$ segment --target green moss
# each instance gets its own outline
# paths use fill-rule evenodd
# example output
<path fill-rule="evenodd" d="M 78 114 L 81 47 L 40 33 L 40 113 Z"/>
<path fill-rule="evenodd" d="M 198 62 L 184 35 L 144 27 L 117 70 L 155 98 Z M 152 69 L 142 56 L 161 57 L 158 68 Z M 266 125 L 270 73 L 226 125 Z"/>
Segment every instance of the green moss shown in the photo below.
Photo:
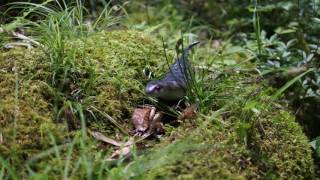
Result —
<path fill-rule="evenodd" d="M 0 131 L 4 138 L 3 142 L 0 146 L 2 155 L 9 155 L 9 154 L 27 157 L 31 154 L 35 153 L 52 146 L 52 139 L 49 138 L 49 134 L 55 138 L 57 142 L 61 142 L 66 134 L 62 125 L 53 122 L 51 111 L 51 105 L 43 95 L 43 92 L 47 92 L 47 85 L 40 78 L 34 79 L 28 79 L 32 76 L 37 76 L 36 70 L 37 70 L 38 59 L 33 57 L 36 52 L 23 49 L 16 49 L 1 54 L 0 68 L 2 72 L 0 79 Z"/>
<path fill-rule="evenodd" d="M 64 103 L 71 102 L 77 104 L 80 109 L 74 114 L 80 118 L 82 112 L 86 121 L 91 129 L 98 129 L 113 136 L 120 130 L 100 112 L 110 115 L 119 124 L 127 128 L 132 111 L 143 99 L 143 87 L 148 80 L 143 74 L 143 69 L 148 67 L 158 76 L 167 69 L 162 47 L 160 42 L 139 32 L 133 31 L 108 31 L 93 34 L 89 37 L 68 42 L 65 51 L 67 61 L 62 66 L 69 70 L 65 81 L 57 80 L 63 84 L 62 89 L 50 83 L 54 72 L 50 67 L 48 59 L 38 50 L 15 49 L 0 54 L 0 126 L 4 140 L 0 147 L 1 157 L 16 158 L 12 165 L 26 175 L 30 168 L 38 172 L 34 177 L 54 176 L 60 180 L 65 172 L 66 162 L 69 157 L 69 175 L 75 177 L 97 177 L 98 173 L 111 177 L 141 177 L 153 179 L 162 177 L 187 179 L 210 178 L 224 179 L 293 178 L 299 179 L 312 177 L 313 167 L 311 152 L 305 136 L 291 114 L 269 97 L 273 90 L 266 90 L 262 83 L 254 83 L 258 75 L 251 72 L 229 73 L 211 89 L 211 78 L 203 89 L 214 92 L 212 101 L 208 100 L 196 120 L 182 121 L 178 127 L 166 126 L 166 134 L 150 151 L 132 159 L 132 164 L 120 163 L 116 166 L 105 162 L 105 156 L 109 156 L 113 149 L 109 146 L 102 150 L 96 147 L 96 142 L 82 135 L 74 137 L 75 142 L 66 144 L 61 151 L 54 149 L 59 145 L 69 142 L 68 138 L 72 137 L 64 123 L 58 122 L 62 118 L 54 119 L 54 107 L 63 108 Z M 225 60 L 236 58 L 233 64 L 247 58 L 234 52 L 220 58 L 223 65 Z M 201 64 L 210 64 L 209 60 L 216 62 L 216 57 L 200 53 Z M 35 157 L 34 163 L 27 167 L 19 167 L 20 162 Z M 59 92 L 59 103 L 55 104 L 55 95 Z M 42 158 L 36 155 L 43 152 L 47 155 Z M 169 52 L 170 60 L 174 57 Z M 248 62 L 248 67 L 254 66 Z M 54 153 L 47 149 L 52 148 Z"/>
<path fill-rule="evenodd" d="M 303 133 L 301 128 L 294 120 L 293 115 L 283 110 L 277 110 L 277 112 L 269 112 L 265 117 L 257 119 L 254 123 L 253 134 L 251 138 L 251 145 L 255 153 L 255 161 L 260 167 L 261 173 L 265 173 L 262 175 L 268 176 L 271 174 L 282 179 L 286 179 L 290 178 L 301 179 L 308 177 L 311 178 L 313 173 L 311 151 L 310 147 L 308 145 L 308 140 Z M 263 132 L 261 131 L 263 126 Z"/>
<path fill-rule="evenodd" d="M 83 98 L 85 109 L 93 107 L 109 115 L 124 126 L 127 126 L 130 115 L 133 110 L 144 96 L 143 91 L 143 86 L 148 80 L 143 73 L 144 68 L 149 68 L 158 75 L 167 69 L 157 67 L 166 67 L 167 62 L 163 54 L 163 49 L 160 42 L 139 32 L 133 31 L 112 31 L 97 33 L 87 38 L 71 42 L 71 49 L 77 48 L 78 50 L 75 54 L 78 63 L 77 67 L 81 69 L 84 73 L 90 71 L 92 77 L 77 79 L 82 82 L 77 84 L 83 91 Z M 99 113 L 93 110 L 96 119 L 107 119 Z M 93 119 L 92 117 L 88 116 L 88 120 Z M 173 59 L 171 55 L 169 52 L 169 58 Z"/>
<path fill-rule="evenodd" d="M 11 161 L 14 157 L 13 166 L 23 165 L 18 161 L 29 159 L 50 148 L 68 141 L 70 134 L 65 123 L 61 123 L 62 115 L 55 119 L 54 110 L 55 105 L 62 109 L 64 104 L 69 101 L 79 104 L 83 109 L 86 120 L 92 129 L 99 129 L 113 136 L 118 130 L 101 112 L 108 114 L 123 126 L 128 126 L 128 120 L 131 112 L 144 94 L 140 92 L 144 84 L 148 79 L 144 78 L 143 70 L 146 66 L 158 73 L 165 70 L 157 68 L 166 64 L 161 43 L 136 31 L 113 31 L 97 33 L 86 38 L 68 42 L 65 52 L 66 56 L 61 66 L 68 70 L 68 75 L 63 83 L 57 74 L 55 82 L 61 82 L 63 86 L 51 84 L 54 71 L 50 65 L 50 61 L 40 49 L 30 49 L 18 48 L 0 52 L 0 132 L 3 137 L 3 141 L 0 145 L 0 155 Z M 50 157 L 44 162 L 60 161 L 54 164 L 60 169 L 64 167 L 64 161 L 54 156 Z M 35 166 L 39 172 L 47 170 L 40 166 Z M 56 105 L 56 96 L 58 92 L 58 102 Z M 55 170 L 53 174 L 59 172 Z"/>
<path fill-rule="evenodd" d="M 259 92 L 256 90 L 263 88 L 263 84 L 243 84 L 243 80 L 248 78 L 248 76 L 234 75 L 228 79 L 234 79 L 234 87 L 242 87 L 230 90 L 236 98 L 224 100 L 220 103 L 225 105 L 227 114 L 220 114 L 214 111 L 207 112 L 205 116 L 194 121 L 189 122 L 185 122 L 175 129 L 166 129 L 171 133 L 164 137 L 161 141 L 150 153 L 152 154 L 160 153 L 165 148 L 169 146 L 176 146 L 171 155 L 166 153 L 167 158 L 172 160 L 165 163 L 160 167 L 156 166 L 152 167 L 148 174 L 151 179 L 158 177 L 177 177 L 183 179 L 193 178 L 194 179 L 206 179 L 212 177 L 219 179 L 252 179 L 250 178 L 282 179 L 295 178 L 293 179 L 313 178 L 313 164 L 311 156 L 311 151 L 306 137 L 303 133 L 300 126 L 294 121 L 294 116 L 286 110 L 280 109 L 284 107 L 275 103 L 268 94 L 272 93 L 272 90 L 266 90 Z M 179 147 L 179 143 L 184 143 L 189 144 L 191 148 Z M 258 92 L 253 95 L 253 91 Z"/>
<path fill-rule="evenodd" d="M 173 163 L 165 164 L 160 168 L 156 168 L 148 173 L 152 177 L 163 176 L 168 176 L 182 178 L 191 177 L 194 179 L 202 178 L 203 179 L 214 177 L 218 179 L 246 179 L 245 176 L 250 177 L 257 177 L 254 173 L 255 167 L 249 162 L 242 163 L 241 161 L 246 161 L 246 153 L 245 147 L 239 144 L 229 144 L 228 139 L 228 134 L 222 134 L 225 133 L 222 127 L 218 128 L 210 125 L 203 125 L 193 130 L 181 128 L 177 129 L 177 131 L 183 131 L 185 134 L 180 137 L 173 135 L 176 139 L 172 142 L 177 147 L 175 148 L 180 149 L 179 144 L 180 142 L 184 142 L 192 148 L 187 148 L 180 150 L 180 156 L 173 156 L 167 155 L 172 159 Z M 197 120 L 203 122 L 205 119 L 199 119 Z M 239 164 L 243 163 L 243 167 Z"/>

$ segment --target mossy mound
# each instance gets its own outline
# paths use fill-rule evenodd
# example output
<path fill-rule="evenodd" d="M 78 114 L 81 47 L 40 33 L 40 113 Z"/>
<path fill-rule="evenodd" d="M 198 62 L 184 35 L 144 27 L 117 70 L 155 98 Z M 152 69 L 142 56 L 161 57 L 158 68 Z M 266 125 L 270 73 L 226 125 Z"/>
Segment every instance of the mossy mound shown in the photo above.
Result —
<path fill-rule="evenodd" d="M 239 74 L 235 73 L 229 74 L 221 82 L 215 91 L 217 97 L 230 95 L 228 99 L 212 99 L 212 107 L 208 107 L 198 119 L 189 121 L 182 122 L 179 127 L 175 127 L 167 126 L 166 130 L 167 134 L 161 140 L 159 144 L 152 148 L 150 152 L 134 161 L 133 164 L 124 168 L 126 172 L 122 176 L 137 176 L 141 178 L 155 179 L 160 178 L 205 179 L 214 177 L 217 179 L 256 179 L 260 178 L 281 179 L 294 178 L 292 179 L 313 178 L 313 164 L 311 156 L 311 151 L 306 137 L 303 133 L 300 126 L 294 121 L 294 117 L 285 106 L 285 104 L 279 104 L 271 97 L 275 90 L 269 89 L 259 79 L 258 74 L 245 71 Z M 203 58 L 201 54 L 194 59 L 202 59 L 200 63 L 206 63 L 207 58 Z M 245 59 L 241 54 L 234 53 L 231 57 Z M 236 61 L 227 56 L 226 61 L 234 63 Z M 252 67 L 251 63 L 246 67 Z M 119 168 L 113 171 L 118 172 Z"/>
<path fill-rule="evenodd" d="M 131 31 L 99 32 L 88 37 L 68 42 L 65 51 L 66 56 L 61 66 L 68 68 L 64 76 L 55 76 L 49 61 L 40 50 L 14 49 L 0 54 L 0 70 L 3 75 L 0 76 L 0 132 L 4 140 L 0 145 L 2 157 L 16 157 L 12 166 L 16 167 L 17 162 L 32 158 L 37 154 L 52 147 L 56 152 L 43 157 L 37 156 L 30 166 L 20 168 L 26 176 L 32 168 L 42 177 L 55 176 L 58 180 L 64 175 L 93 178 L 107 176 L 111 179 L 116 178 L 140 177 L 153 179 L 163 177 L 189 179 L 199 178 L 238 179 L 263 178 L 294 178 L 298 179 L 312 177 L 313 167 L 311 152 L 305 136 L 291 114 L 283 106 L 276 103 L 270 96 L 274 90 L 265 90 L 263 83 L 256 83 L 257 75 L 251 72 L 229 73 L 215 87 L 213 97 L 230 97 L 222 99 L 213 98 L 214 103 L 207 100 L 208 107 L 203 110 L 197 119 L 182 121 L 178 127 L 166 126 L 166 133 L 160 141 L 146 153 L 132 159 L 132 163 L 119 162 L 117 166 L 103 160 L 112 153 L 112 148 L 107 148 L 107 152 L 95 147 L 94 141 L 83 136 L 71 136 L 65 123 L 58 122 L 64 117 L 60 114 L 54 114 L 55 108 L 62 109 L 71 101 L 78 109 L 72 111 L 77 118 L 83 119 L 91 129 L 97 129 L 113 137 L 120 130 L 107 118 L 106 114 L 113 118 L 117 123 L 124 127 L 128 126 L 132 110 L 143 101 L 143 85 L 148 80 L 143 74 L 143 69 L 147 67 L 157 74 L 164 72 L 166 63 L 161 43 L 139 32 Z M 233 50 L 222 64 L 237 63 L 233 58 L 247 59 Z M 207 59 L 212 56 L 200 53 L 198 64 L 213 64 Z M 73 138 L 78 142 L 65 145 L 66 150 L 57 150 L 55 146 L 68 142 Z M 52 83 L 52 77 L 61 78 Z M 55 86 L 58 81 L 62 86 Z M 212 80 L 207 78 L 209 85 Z M 254 67 L 249 62 L 248 67 Z M 169 54 L 170 61 L 173 56 Z M 45 165 L 52 166 L 48 169 Z"/>
<path fill-rule="evenodd" d="M 308 140 L 303 133 L 302 129 L 295 121 L 293 115 L 284 110 L 278 110 L 275 112 L 269 112 L 266 116 L 255 121 L 253 125 L 251 140 L 251 147 L 255 157 L 254 161 L 259 166 L 261 175 L 268 177 L 286 179 L 298 179 L 311 178 L 313 173 L 313 166 L 310 147 L 308 145 Z"/>
<path fill-rule="evenodd" d="M 262 178 L 271 179 L 295 179 L 312 178 L 314 170 L 313 163 L 307 137 L 303 133 L 301 128 L 295 121 L 293 115 L 288 112 L 283 105 L 278 104 L 270 96 L 273 90 L 264 90 L 263 83 L 247 83 L 248 79 L 255 78 L 255 75 L 245 74 L 239 75 L 233 75 L 227 78 L 234 82 L 234 89 L 228 89 L 229 93 L 232 92 L 233 98 L 217 102 L 223 107 L 224 111 L 210 111 L 195 120 L 184 121 L 178 128 L 167 127 L 168 134 L 154 147 L 150 153 L 140 159 L 137 163 L 144 164 L 139 166 L 150 168 L 145 176 L 154 179 L 161 177 L 167 177 L 185 179 L 207 179 L 213 177 L 217 179 L 258 179 Z M 132 166 L 132 171 L 137 171 L 136 166 Z"/>
<path fill-rule="evenodd" d="M 48 90 L 47 84 L 43 81 L 46 77 L 41 74 L 45 72 L 40 61 L 41 60 L 36 58 L 40 53 L 36 51 L 32 51 L 24 49 L 16 49 L 11 51 L 0 53 L 0 69 L 1 73 L 0 80 L 0 132 L 3 137 L 3 141 L 0 145 L 1 150 L 1 154 L 7 156 L 11 154 L 20 155 L 26 158 L 31 154 L 52 146 L 54 143 L 50 136 L 54 137 L 58 143 L 62 141 L 67 134 L 64 131 L 63 125 L 54 123 L 52 113 L 52 108 L 49 102 L 44 96 Z M 40 73 L 42 78 L 36 77 L 39 75 L 38 70 Z"/>
<path fill-rule="evenodd" d="M 163 54 L 163 49 L 161 44 L 156 40 L 144 35 L 144 34 L 132 31 L 114 31 L 110 32 L 103 32 L 92 35 L 88 38 L 76 41 L 71 43 L 71 48 L 78 48 L 76 55 L 80 60 L 83 67 L 90 65 L 94 71 L 96 81 L 91 84 L 90 92 L 85 95 L 95 98 L 90 100 L 94 106 L 98 107 L 102 111 L 120 121 L 129 117 L 128 116 L 129 112 L 131 112 L 143 95 L 143 86 L 142 82 L 148 81 L 143 72 L 144 69 L 153 67 L 152 70 L 158 72 L 166 70 L 164 69 L 156 69 L 156 67 L 162 67 L 166 64 L 166 60 Z M 88 82 L 82 82 L 83 85 L 90 83 Z M 87 81 L 82 79 L 81 81 Z"/>
<path fill-rule="evenodd" d="M 4 139 L 0 146 L 2 155 L 10 154 L 13 150 L 22 151 L 30 155 L 47 148 L 55 143 L 62 143 L 69 135 L 65 122 L 61 124 L 62 114 L 55 120 L 54 113 L 55 93 L 60 87 L 58 108 L 63 108 L 64 102 L 75 101 L 83 107 L 87 122 L 94 120 L 98 121 L 101 129 L 107 129 L 108 134 L 115 134 L 116 128 L 102 115 L 98 111 L 109 115 L 121 124 L 127 126 L 130 113 L 142 96 L 141 90 L 143 86 L 141 81 L 146 80 L 143 76 L 143 68 L 155 65 L 159 66 L 164 65 L 166 61 L 162 55 L 162 45 L 153 39 L 138 32 L 132 31 L 114 31 L 97 33 L 89 37 L 70 42 L 66 48 L 66 60 L 71 55 L 75 59 L 68 59 L 69 64 L 62 64 L 69 67 L 72 62 L 69 74 L 63 84 L 63 89 L 58 85 L 50 84 L 54 72 L 50 67 L 50 63 L 41 50 L 18 48 L 0 53 L 0 117 L 1 133 Z M 76 96 L 72 91 L 80 91 Z M 51 134 L 55 140 L 50 139 Z M 98 127 L 93 123 L 91 126 Z"/>

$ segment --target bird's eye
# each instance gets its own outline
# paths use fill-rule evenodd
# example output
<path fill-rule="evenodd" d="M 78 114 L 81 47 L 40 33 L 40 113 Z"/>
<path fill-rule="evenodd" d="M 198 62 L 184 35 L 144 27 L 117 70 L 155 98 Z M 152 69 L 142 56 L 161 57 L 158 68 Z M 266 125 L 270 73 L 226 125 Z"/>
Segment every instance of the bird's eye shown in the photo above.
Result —
<path fill-rule="evenodd" d="M 156 85 L 158 86 L 155 86 L 156 91 L 157 90 L 160 90 L 160 86 Z"/>

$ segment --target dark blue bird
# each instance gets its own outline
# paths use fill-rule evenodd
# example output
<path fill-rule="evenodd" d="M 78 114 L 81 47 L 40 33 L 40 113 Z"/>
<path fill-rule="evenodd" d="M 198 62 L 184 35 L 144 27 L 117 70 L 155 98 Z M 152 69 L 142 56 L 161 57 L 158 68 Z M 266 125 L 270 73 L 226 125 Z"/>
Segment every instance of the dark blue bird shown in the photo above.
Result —
<path fill-rule="evenodd" d="M 186 95 L 187 88 L 191 78 L 188 65 L 188 55 L 190 50 L 194 46 L 200 42 L 194 42 L 184 49 L 184 50 L 181 56 L 175 62 L 175 63 L 170 66 L 170 69 L 163 79 L 159 80 L 152 81 L 148 83 L 145 89 L 146 94 L 158 98 L 169 101 L 178 100 L 182 98 Z"/>

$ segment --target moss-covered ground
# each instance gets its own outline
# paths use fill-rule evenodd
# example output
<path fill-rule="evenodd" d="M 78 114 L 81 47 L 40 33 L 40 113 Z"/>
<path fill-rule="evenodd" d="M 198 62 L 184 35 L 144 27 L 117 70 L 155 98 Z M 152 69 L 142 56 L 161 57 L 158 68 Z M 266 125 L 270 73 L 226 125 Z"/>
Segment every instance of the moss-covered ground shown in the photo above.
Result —
<path fill-rule="evenodd" d="M 216 54 L 206 47 L 197 48 L 190 58 L 195 66 L 200 69 L 196 78 L 199 88 L 200 108 L 196 118 L 173 124 L 169 123 L 165 124 L 166 133 L 157 141 L 151 139 L 145 140 L 137 146 L 131 158 L 112 162 L 105 161 L 114 149 L 111 145 L 101 144 L 86 134 L 85 129 L 99 130 L 110 137 L 125 140 L 128 135 L 122 131 L 128 132 L 131 128 L 130 119 L 133 109 L 139 105 L 149 102 L 143 93 L 143 88 L 148 80 L 144 75 L 143 70 L 148 67 L 158 78 L 168 68 L 161 41 L 143 33 L 129 30 L 104 31 L 79 39 L 68 42 L 65 49 L 69 54 L 68 71 L 59 86 L 55 86 L 54 75 L 46 55 L 42 50 L 17 48 L 9 50 L 2 50 L 0 57 L 0 132 L 2 137 L 0 145 L 1 165 L 0 169 L 3 177 L 14 178 L 40 178 L 59 179 L 63 178 L 78 179 L 86 178 L 91 179 L 155 179 L 159 178 L 204 179 L 212 178 L 221 179 L 301 179 L 313 177 L 313 163 L 307 139 L 291 113 L 287 108 L 285 103 L 280 103 L 272 97 L 274 90 L 266 87 L 260 76 L 255 70 L 255 65 L 247 60 L 249 55 L 240 48 L 228 44 Z M 82 129 L 70 132 L 67 126 L 69 117 L 64 117 L 62 108 L 71 107 L 67 105 L 72 102 L 72 112 Z M 217 78 L 217 72 L 199 68 L 203 66 L 221 69 L 226 67 L 230 70 Z M 173 53 L 169 52 L 169 61 L 173 61 Z"/>

